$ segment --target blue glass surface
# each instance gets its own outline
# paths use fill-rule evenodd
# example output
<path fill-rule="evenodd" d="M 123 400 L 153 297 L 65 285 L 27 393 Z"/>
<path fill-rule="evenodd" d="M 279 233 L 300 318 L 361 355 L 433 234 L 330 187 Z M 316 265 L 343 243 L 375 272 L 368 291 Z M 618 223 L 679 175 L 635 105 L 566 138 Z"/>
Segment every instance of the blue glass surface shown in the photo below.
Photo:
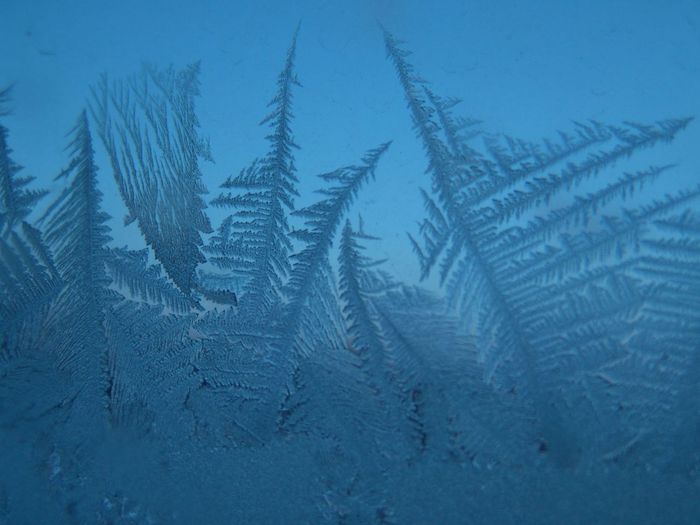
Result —
<path fill-rule="evenodd" d="M 116 524 L 275 523 L 400 524 L 700 523 L 700 126 L 700 4 L 697 0 L 657 1 L 270 1 L 1 1 L 0 12 L 0 524 Z"/>

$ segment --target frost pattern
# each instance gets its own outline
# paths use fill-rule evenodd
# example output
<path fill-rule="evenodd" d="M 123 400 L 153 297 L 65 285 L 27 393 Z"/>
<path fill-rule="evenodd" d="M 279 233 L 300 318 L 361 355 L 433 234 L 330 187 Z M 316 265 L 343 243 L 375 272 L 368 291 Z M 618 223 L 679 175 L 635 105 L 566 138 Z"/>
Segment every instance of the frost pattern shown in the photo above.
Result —
<path fill-rule="evenodd" d="M 442 288 L 438 293 L 398 280 L 368 255 L 379 240 L 347 216 L 381 171 L 382 159 L 393 154 L 389 141 L 367 151 L 358 161 L 320 174 L 319 200 L 298 210 L 293 107 L 298 29 L 288 49 L 264 123 L 268 130 L 266 152 L 223 181 L 220 193 L 208 202 L 199 162 L 211 159 L 195 110 L 200 64 L 181 69 L 148 67 L 126 80 L 99 79 L 69 135 L 67 167 L 56 176 L 57 195 L 37 188 L 13 159 L 8 128 L 0 124 L 0 456 L 0 522 L 65 523 L 463 523 L 520 523 L 523 515 L 537 515 L 537 523 L 562 523 L 574 512 L 581 523 L 599 522 L 602 514 L 636 523 L 659 522 L 671 508 L 694 523 L 700 509 L 693 495 L 699 488 L 700 393 L 700 218 L 694 209 L 700 186 L 655 199 L 660 184 L 683 168 L 667 164 L 627 170 L 624 165 L 641 151 L 671 143 L 693 120 L 675 117 L 650 124 L 584 122 L 537 143 L 486 130 L 486 123 L 457 114 L 459 100 L 440 96 L 415 70 L 403 43 L 384 30 L 386 48 L 427 161 L 428 182 L 422 192 L 427 217 L 410 239 L 425 277 L 436 271 Z M 100 187 L 110 170 L 116 180 L 129 223 L 135 221 L 147 248 L 114 247 Z M 93 130 L 106 151 L 110 167 L 97 167 Z M 229 211 L 213 228 L 206 204 Z M 0 89 L 0 119 L 8 114 L 10 89 Z"/>

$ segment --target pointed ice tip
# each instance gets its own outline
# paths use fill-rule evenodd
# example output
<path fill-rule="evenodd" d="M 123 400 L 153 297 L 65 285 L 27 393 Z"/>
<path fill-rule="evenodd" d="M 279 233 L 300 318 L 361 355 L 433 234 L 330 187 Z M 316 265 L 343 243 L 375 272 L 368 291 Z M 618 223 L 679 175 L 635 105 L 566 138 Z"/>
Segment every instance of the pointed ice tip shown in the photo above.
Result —
<path fill-rule="evenodd" d="M 9 101 L 11 97 L 11 93 L 14 87 L 14 82 L 4 87 L 0 87 L 0 116 L 5 116 L 9 115 L 10 111 L 5 105 Z"/>
<path fill-rule="evenodd" d="M 392 141 L 388 141 L 379 145 L 379 146 L 367 152 L 364 158 L 364 161 L 369 164 L 375 164 L 379 159 L 388 149 L 392 143 Z"/>
<path fill-rule="evenodd" d="M 685 131 L 689 124 L 695 120 L 695 116 L 688 116 L 690 117 L 685 117 L 668 119 L 659 123 L 660 126 L 665 130 L 667 134 L 671 139 L 675 138 L 675 135 L 680 132 Z"/>
<path fill-rule="evenodd" d="M 297 24 L 292 35 L 292 37 L 290 47 L 290 51 L 296 49 L 297 42 L 300 31 L 301 25 L 301 19 L 300 19 Z"/>
<path fill-rule="evenodd" d="M 377 19 L 377 23 L 382 33 L 382 35 L 388 54 L 394 49 L 397 44 L 397 40 L 391 32 Z"/>

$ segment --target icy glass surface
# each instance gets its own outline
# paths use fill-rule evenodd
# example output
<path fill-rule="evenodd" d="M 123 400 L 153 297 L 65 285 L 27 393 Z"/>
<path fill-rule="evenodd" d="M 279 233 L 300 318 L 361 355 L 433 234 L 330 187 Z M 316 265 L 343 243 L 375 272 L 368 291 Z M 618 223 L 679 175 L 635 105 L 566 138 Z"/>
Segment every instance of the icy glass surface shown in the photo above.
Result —
<path fill-rule="evenodd" d="M 500 0 L 214 1 L 0 0 L 0 524 L 700 524 L 700 126 L 700 4 L 697 0 L 531 1 Z"/>

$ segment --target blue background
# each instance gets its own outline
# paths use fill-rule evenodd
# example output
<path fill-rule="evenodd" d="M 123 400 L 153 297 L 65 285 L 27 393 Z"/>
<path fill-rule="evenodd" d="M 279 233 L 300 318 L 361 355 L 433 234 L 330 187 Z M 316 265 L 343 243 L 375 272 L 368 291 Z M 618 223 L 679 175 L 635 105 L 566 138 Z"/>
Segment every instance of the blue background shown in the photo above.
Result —
<path fill-rule="evenodd" d="M 66 161 L 64 136 L 87 101 L 90 87 L 104 71 L 115 79 L 136 72 L 143 61 L 179 66 L 202 59 L 202 97 L 197 101 L 203 134 L 211 140 L 215 164 L 202 164 L 204 180 L 213 199 L 222 180 L 265 152 L 265 129 L 256 125 L 264 115 L 295 26 L 301 22 L 296 69 L 303 88 L 296 90 L 294 133 L 302 150 L 297 153 L 301 194 L 296 206 L 312 202 L 315 174 L 357 161 L 365 150 L 387 140 L 395 141 L 371 189 L 364 191 L 351 214 L 363 213 L 368 231 L 383 238 L 375 247 L 378 256 L 389 258 L 387 269 L 405 281 L 416 281 L 418 269 L 405 234 L 424 216 L 417 187 L 428 185 L 420 142 L 414 137 L 400 86 L 386 57 L 378 22 L 406 41 L 417 70 L 431 81 L 440 95 L 461 97 L 463 114 L 483 120 L 485 129 L 534 140 L 572 127 L 572 120 L 598 119 L 612 124 L 627 119 L 643 122 L 700 114 L 700 0 L 576 1 L 280 1 L 40 1 L 2 0 L 0 22 L 0 85 L 15 83 L 11 117 L 6 119 L 16 160 L 39 179 L 37 185 L 57 191 L 65 182 L 51 181 Z M 660 163 L 679 163 L 679 188 L 700 179 L 700 126 L 696 122 L 673 143 L 672 150 L 656 149 L 640 165 L 661 155 Z M 97 144 L 101 182 L 116 244 L 144 246 L 136 230 L 121 228 L 124 211 L 103 152 Z M 210 208 L 214 226 L 223 214 Z"/>

